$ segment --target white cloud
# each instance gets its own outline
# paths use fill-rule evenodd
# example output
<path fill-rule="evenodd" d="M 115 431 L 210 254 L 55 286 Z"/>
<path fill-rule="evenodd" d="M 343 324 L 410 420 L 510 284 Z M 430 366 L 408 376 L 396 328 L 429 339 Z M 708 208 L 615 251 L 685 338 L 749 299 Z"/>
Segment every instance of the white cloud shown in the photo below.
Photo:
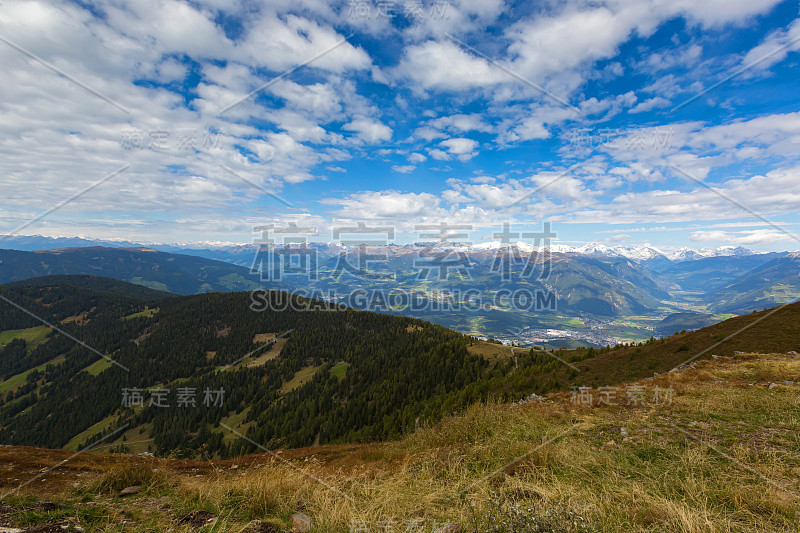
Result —
<path fill-rule="evenodd" d="M 551 135 L 545 125 L 538 119 L 534 117 L 527 117 L 513 129 L 513 134 L 506 137 L 506 140 L 513 141 L 523 141 L 537 139 L 548 139 Z"/>
<path fill-rule="evenodd" d="M 437 160 L 446 161 L 451 159 L 451 155 L 443 150 L 437 149 L 429 149 L 429 154 L 432 158 Z"/>
<path fill-rule="evenodd" d="M 471 131 L 492 132 L 492 127 L 483 121 L 483 117 L 479 114 L 454 114 L 456 115 L 445 116 L 434 119 L 427 122 L 426 126 L 433 129 L 455 133 L 462 133 Z"/>
<path fill-rule="evenodd" d="M 625 74 L 616 52 L 633 36 L 648 36 L 665 21 L 679 16 L 700 27 L 741 22 L 776 5 L 774 0 L 648 1 L 570 2 L 503 22 L 504 1 L 454 0 L 448 19 L 427 17 L 401 29 L 382 21 L 348 21 L 346 11 L 315 0 L 279 1 L 253 7 L 240 3 L 143 0 L 137 3 L 107 2 L 95 4 L 104 17 L 96 17 L 79 3 L 30 1 L 0 3 L 0 33 L 132 112 L 125 112 L 9 46 L 0 44 L 5 83 L 0 84 L 0 179 L 4 225 L 11 227 L 86 187 L 127 162 L 130 168 L 41 223 L 42 230 L 52 231 L 57 222 L 83 231 L 94 227 L 112 233 L 157 231 L 155 220 L 166 219 L 163 231 L 181 232 L 178 222 L 202 218 L 210 231 L 242 231 L 242 223 L 225 218 L 231 213 L 248 221 L 248 209 L 281 205 L 257 187 L 280 195 L 304 180 L 330 179 L 333 191 L 343 182 L 341 162 L 361 155 L 402 158 L 394 172 L 411 172 L 428 157 L 439 161 L 470 160 L 482 149 L 503 148 L 512 143 L 553 138 L 572 128 L 603 128 L 603 121 L 627 110 L 634 114 L 667 106 L 689 83 L 667 71 L 688 66 L 702 73 L 704 51 L 694 42 L 652 53 L 646 61 L 625 64 L 628 70 L 642 68 L 659 77 L 643 102 L 632 91 L 600 97 L 582 94 L 587 79 L 605 80 Z M 784 113 L 713 125 L 690 121 L 659 126 L 672 131 L 669 146 L 626 147 L 633 131 L 618 143 L 581 153 L 573 147 L 561 153 L 570 161 L 584 158 L 580 169 L 522 203 L 510 214 L 542 213 L 599 220 L 706 219 L 743 216 L 741 210 L 688 180 L 678 182 L 666 166 L 672 163 L 765 214 L 798 212 L 796 156 L 800 145 L 800 113 Z M 556 176 L 558 172 L 533 170 L 531 158 L 508 156 L 509 169 L 493 169 L 499 176 L 460 177 L 442 192 L 417 194 L 391 191 L 345 195 L 340 212 L 386 218 L 440 217 L 444 220 L 493 220 L 490 214 Z M 338 29 L 351 25 L 405 46 L 394 69 L 375 65 L 365 46 L 347 42 L 219 116 L 222 107 L 240 100 L 284 70 L 299 65 L 345 39 Z M 576 104 L 576 113 L 443 36 L 454 32 L 510 69 Z M 770 34 L 754 50 L 732 57 L 743 65 L 791 42 L 800 32 L 798 22 Z M 122 146 L 131 131 L 148 143 L 165 132 L 168 148 Z M 222 12 L 242 18 L 241 33 L 226 33 L 218 22 Z M 363 85 L 383 82 L 398 95 L 387 104 Z M 197 135 L 198 151 L 177 147 L 178 135 Z M 800 46 L 797 42 L 758 66 L 764 70 Z M 381 145 L 410 130 L 414 133 L 391 148 Z M 555 159 L 536 163 L 540 169 L 566 165 Z M 733 166 L 735 179 L 719 179 L 724 168 Z M 438 169 L 453 178 L 458 171 L 445 164 Z M 498 31 L 488 38 L 483 29 L 496 22 Z M 656 127 L 636 131 L 655 138 Z M 186 93 L 182 82 L 194 83 L 198 85 Z M 484 140 L 495 135 L 494 148 Z M 761 165 L 751 173 L 744 165 Z"/>
<path fill-rule="evenodd" d="M 388 141 L 392 139 L 393 130 L 377 120 L 363 117 L 354 120 L 344 125 L 343 129 L 356 132 L 358 137 L 367 143 L 374 144 L 380 141 Z"/>
<path fill-rule="evenodd" d="M 335 216 L 346 219 L 371 220 L 421 216 L 436 210 L 439 206 L 440 200 L 434 195 L 427 193 L 403 193 L 398 191 L 389 190 L 385 191 L 369 191 L 357 193 L 338 199 L 332 198 L 322 201 L 327 204 L 341 206 L 335 213 Z"/>
<path fill-rule="evenodd" d="M 440 146 L 447 148 L 450 153 L 457 155 L 468 154 L 474 151 L 478 143 L 472 139 L 462 138 L 451 138 L 440 143 Z"/>
<path fill-rule="evenodd" d="M 688 45 L 662 51 L 658 51 L 648 54 L 646 58 L 634 66 L 639 71 L 645 70 L 650 73 L 655 74 L 668 70 L 679 68 L 690 68 L 694 66 L 701 60 L 703 49 L 699 44 L 693 43 Z"/>
<path fill-rule="evenodd" d="M 304 61 L 341 36 L 321 23 L 286 17 L 283 30 L 275 26 L 281 22 L 267 13 L 249 18 L 254 28 L 268 19 L 276 33 L 280 54 L 259 54 L 259 61 L 247 57 L 247 31 L 239 43 L 232 42 L 215 22 L 216 8 L 174 1 L 117 5 L 110 2 L 97 7 L 107 15 L 99 19 L 75 3 L 5 3 L 0 6 L 0 25 L 3 35 L 92 89 L 88 89 L 62 77 L 7 45 L 0 46 L 6 84 L 0 85 L 0 131 L 4 139 L 0 176 L 5 193 L 2 205 L 25 204 L 34 215 L 54 205 L 129 162 L 129 169 L 69 204 L 33 228 L 47 229 L 58 220 L 67 227 L 82 228 L 80 218 L 95 217 L 97 226 L 119 233 L 129 231 L 161 233 L 151 224 L 125 214 L 145 210 L 156 220 L 171 217 L 216 219 L 215 212 L 260 201 L 275 205 L 275 199 L 221 168 L 221 164 L 266 190 L 278 194 L 287 185 L 316 178 L 313 168 L 320 163 L 334 163 L 352 156 L 335 146 L 349 146 L 343 136 L 326 131 L 326 121 L 356 122 L 375 111 L 366 99 L 355 94 L 354 84 L 337 76 L 347 69 L 364 69 L 371 63 L 365 52 L 347 43 L 309 67 L 317 81 L 304 85 L 283 79 L 267 90 L 284 101 L 280 109 L 269 109 L 250 98 L 221 118 L 217 115 L 224 105 L 236 101 L 270 77 L 260 66 L 278 68 L 300 56 Z M 196 98 L 187 105 L 183 95 L 153 84 L 185 80 L 190 62 L 194 62 L 200 77 Z M 376 122 L 363 124 L 359 138 L 387 139 L 387 128 Z M 277 132 L 249 125 L 252 119 L 275 124 Z M 7 220 L 7 230 L 20 224 L 28 214 L 20 213 L 17 220 Z M 117 229 L 99 219 L 119 215 Z M 107 96 L 131 113 L 125 112 L 91 91 Z M 228 62 L 223 68 L 205 61 L 209 58 Z M 306 143 L 326 144 L 314 149 Z M 220 223 L 219 231 L 233 226 Z M 179 226 L 166 224 L 173 232 Z"/>
<path fill-rule="evenodd" d="M 416 166 L 412 165 L 394 165 L 391 167 L 393 171 L 400 173 L 409 173 L 413 172 L 416 168 Z"/>
<path fill-rule="evenodd" d="M 784 242 L 790 242 L 796 240 L 792 236 L 778 230 L 767 229 L 745 232 L 731 233 L 717 230 L 715 231 L 698 231 L 694 232 L 689 236 L 689 240 L 696 242 L 721 242 L 742 245 L 763 245 Z"/>
<path fill-rule="evenodd" d="M 665 98 L 658 96 L 646 100 L 639 103 L 628 111 L 630 113 L 638 113 L 650 111 L 657 108 L 661 108 L 670 105 L 670 101 Z"/>
<path fill-rule="evenodd" d="M 246 36 L 242 42 L 237 43 L 236 50 L 238 59 L 249 64 L 260 65 L 275 71 L 282 71 L 307 62 L 313 58 L 318 57 L 313 63 L 313 68 L 320 68 L 340 73 L 350 69 L 370 69 L 371 61 L 367 53 L 348 42 L 343 43 L 345 36 L 338 33 L 332 27 L 301 17 L 289 14 L 280 17 L 272 14 L 266 14 L 249 20 Z"/>
<path fill-rule="evenodd" d="M 460 90 L 491 85 L 501 82 L 506 75 L 483 59 L 471 55 L 454 43 L 449 41 L 428 41 L 421 44 L 408 46 L 404 49 L 403 58 L 396 71 L 397 76 L 417 82 L 425 89 Z"/>
<path fill-rule="evenodd" d="M 741 62 L 743 67 L 749 67 L 749 71 L 742 72 L 746 76 L 754 72 L 764 71 L 785 58 L 789 52 L 800 50 L 800 19 L 796 19 L 786 30 L 778 30 L 771 33 L 758 45 L 749 51 L 744 57 Z"/>
<path fill-rule="evenodd" d="M 477 153 L 475 150 L 478 145 L 477 141 L 466 138 L 451 138 L 439 143 L 439 146 L 446 149 L 449 156 L 453 156 L 462 161 L 468 160 L 474 157 Z"/>
<path fill-rule="evenodd" d="M 631 239 L 631 235 L 627 234 L 616 234 L 604 239 L 603 238 L 603 242 L 614 243 L 624 242 Z"/>

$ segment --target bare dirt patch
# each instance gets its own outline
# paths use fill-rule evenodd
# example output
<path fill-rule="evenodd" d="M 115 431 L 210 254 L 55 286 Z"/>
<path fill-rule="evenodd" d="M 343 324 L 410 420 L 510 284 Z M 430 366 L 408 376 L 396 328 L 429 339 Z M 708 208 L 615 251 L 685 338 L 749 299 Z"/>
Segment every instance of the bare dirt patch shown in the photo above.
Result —
<path fill-rule="evenodd" d="M 288 340 L 286 337 L 275 340 L 272 346 L 268 348 L 255 359 L 246 365 L 249 367 L 253 367 L 262 365 L 271 360 L 277 358 Z"/>
<path fill-rule="evenodd" d="M 253 339 L 253 343 L 256 344 L 260 343 L 267 342 L 275 338 L 278 335 L 275 333 L 263 333 L 259 334 L 256 334 Z"/>

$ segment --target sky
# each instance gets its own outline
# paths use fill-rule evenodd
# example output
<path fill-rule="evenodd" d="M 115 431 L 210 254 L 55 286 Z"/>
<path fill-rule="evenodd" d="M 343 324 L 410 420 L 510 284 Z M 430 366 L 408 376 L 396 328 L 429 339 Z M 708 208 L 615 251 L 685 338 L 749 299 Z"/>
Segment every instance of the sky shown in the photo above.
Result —
<path fill-rule="evenodd" d="M 800 249 L 800 96 L 798 89 L 800 22 L 796 0 L 647 0 L 508 2 L 494 0 L 325 2 L 313 0 L 241 1 L 3 1 L 0 5 L 0 184 L 0 233 L 118 239 L 139 242 L 252 242 L 262 226 L 292 227 L 318 241 L 335 241 L 339 228 L 363 226 L 396 242 L 425 241 L 431 227 L 456 228 L 457 240 L 475 242 L 493 239 L 506 222 L 518 234 L 541 231 L 546 222 L 561 243 L 601 242 L 610 245 L 709 248 L 736 244 L 763 251 Z"/>

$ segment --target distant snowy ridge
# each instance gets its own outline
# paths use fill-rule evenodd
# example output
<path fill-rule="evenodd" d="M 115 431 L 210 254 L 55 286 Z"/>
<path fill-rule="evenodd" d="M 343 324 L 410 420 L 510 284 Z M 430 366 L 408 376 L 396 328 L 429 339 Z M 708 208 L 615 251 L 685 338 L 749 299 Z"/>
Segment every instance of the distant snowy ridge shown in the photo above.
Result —
<path fill-rule="evenodd" d="M 620 257 L 639 262 L 658 261 L 684 262 L 711 257 L 748 256 L 760 253 L 741 246 L 722 246 L 712 249 L 703 248 L 695 249 L 684 247 L 672 250 L 662 250 L 648 243 L 636 246 L 615 245 L 611 246 L 602 243 L 590 242 L 585 244 L 573 245 L 554 243 L 548 246 L 553 253 L 588 255 L 611 257 Z M 168 243 L 142 242 L 135 243 L 118 239 L 112 240 L 94 240 L 81 237 L 47 237 L 35 235 L 33 236 L 14 236 L 7 239 L 4 247 L 32 250 L 78 246 L 146 247 L 173 253 L 190 253 L 205 250 L 209 252 L 236 253 L 240 254 L 258 250 L 259 244 L 218 241 L 203 241 Z M 494 240 L 471 244 L 462 242 L 398 244 L 389 244 L 390 249 L 399 250 L 425 246 L 441 249 L 481 252 L 497 250 L 510 246 L 522 252 L 532 252 L 537 248 L 535 244 L 520 241 L 509 244 Z M 353 249 L 358 247 L 335 242 L 308 242 L 310 247 L 334 253 Z"/>
<path fill-rule="evenodd" d="M 610 246 L 600 243 L 592 242 L 575 246 L 560 244 L 549 244 L 549 249 L 555 253 L 590 255 L 597 255 L 611 257 L 622 257 L 636 261 L 645 261 L 662 258 L 678 262 L 700 259 L 710 257 L 735 256 L 748 256 L 757 253 L 742 246 L 723 246 L 713 249 L 702 248 L 700 249 L 682 248 L 670 251 L 665 251 L 648 244 L 637 246 Z M 479 244 L 470 246 L 469 249 L 478 251 L 493 250 L 508 246 L 514 247 L 522 251 L 533 251 L 536 247 L 525 242 L 503 243 L 499 241 L 490 241 Z"/>

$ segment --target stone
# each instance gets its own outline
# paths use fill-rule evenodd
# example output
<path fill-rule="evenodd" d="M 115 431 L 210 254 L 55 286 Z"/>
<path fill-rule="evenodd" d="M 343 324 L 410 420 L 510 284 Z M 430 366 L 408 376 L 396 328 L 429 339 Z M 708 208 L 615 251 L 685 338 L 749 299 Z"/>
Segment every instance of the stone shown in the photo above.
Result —
<path fill-rule="evenodd" d="M 142 487 L 140 486 L 130 486 L 125 488 L 120 491 L 120 496 L 134 495 L 139 493 L 140 491 L 141 493 Z"/>
<path fill-rule="evenodd" d="M 295 513 L 291 516 L 292 530 L 293 533 L 300 533 L 310 531 L 311 527 L 311 518 L 307 515 L 303 513 Z"/>
<path fill-rule="evenodd" d="M 535 402 L 540 403 L 549 403 L 548 399 L 542 396 L 533 393 L 528 396 L 520 400 L 517 404 L 522 405 Z"/>

